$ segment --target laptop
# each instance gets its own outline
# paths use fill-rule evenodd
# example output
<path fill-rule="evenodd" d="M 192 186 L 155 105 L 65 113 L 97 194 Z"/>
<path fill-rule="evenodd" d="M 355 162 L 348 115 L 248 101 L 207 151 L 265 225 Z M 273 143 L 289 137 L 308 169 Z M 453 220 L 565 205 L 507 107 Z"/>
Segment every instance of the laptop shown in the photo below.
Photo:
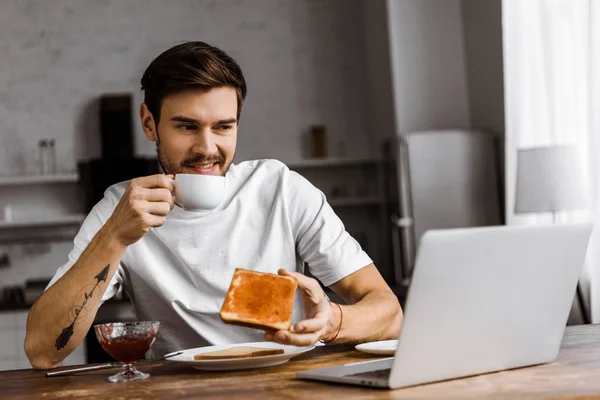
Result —
<path fill-rule="evenodd" d="M 430 231 L 422 235 L 404 313 L 404 319 L 394 357 L 333 367 L 297 372 L 299 378 L 392 389 L 521 367 L 552 362 L 557 356 L 583 264 L 592 227 L 589 223 L 564 225 L 515 227 L 503 226 Z"/>

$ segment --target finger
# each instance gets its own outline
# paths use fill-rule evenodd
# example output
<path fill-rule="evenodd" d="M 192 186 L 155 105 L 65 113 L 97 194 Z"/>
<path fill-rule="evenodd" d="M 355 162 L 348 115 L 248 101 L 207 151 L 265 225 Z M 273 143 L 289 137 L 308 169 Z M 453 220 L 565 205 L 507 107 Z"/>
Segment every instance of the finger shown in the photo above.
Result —
<path fill-rule="evenodd" d="M 302 275 L 296 272 L 291 272 L 284 269 L 278 269 L 278 274 L 283 276 L 287 276 L 298 277 L 295 275 Z"/>
<path fill-rule="evenodd" d="M 157 216 L 166 216 L 169 212 L 171 209 L 171 204 L 166 202 L 146 202 L 145 209 L 149 214 Z"/>
<path fill-rule="evenodd" d="M 304 346 L 309 346 L 315 343 L 319 340 L 319 335 L 315 333 L 307 334 L 297 334 L 287 331 L 281 331 L 281 330 L 274 333 L 265 332 L 265 339 L 271 341 L 281 344 L 285 345 Z"/>
<path fill-rule="evenodd" d="M 172 193 L 174 194 L 175 192 L 175 185 L 174 183 L 175 179 L 175 175 L 171 174 L 166 175 L 164 176 L 168 179 L 168 183 L 166 188 Z"/>
<path fill-rule="evenodd" d="M 322 318 L 312 318 L 297 322 L 292 328 L 292 333 L 309 333 L 318 332 L 325 328 L 327 324 L 327 320 Z"/>
<path fill-rule="evenodd" d="M 174 202 L 172 193 L 168 189 L 164 188 L 158 188 L 148 189 L 144 188 L 143 193 L 144 199 L 151 202 L 166 202 L 170 204 L 172 209 Z"/>
<path fill-rule="evenodd" d="M 174 187 L 173 180 L 169 176 L 162 174 L 158 174 L 134 179 L 131 183 L 136 186 L 147 188 L 165 188 L 172 192 L 174 191 Z"/>
<path fill-rule="evenodd" d="M 150 227 L 159 227 L 163 225 L 166 221 L 166 217 L 164 216 L 157 215 L 151 214 L 145 214 L 143 220 L 146 225 Z"/>
<path fill-rule="evenodd" d="M 295 272 L 290 272 L 279 268 L 278 272 L 280 275 L 287 276 L 291 276 L 296 278 L 298 283 L 298 287 L 311 297 L 313 301 L 317 304 L 324 298 L 324 294 L 323 290 L 317 281 L 302 274 Z"/>
<path fill-rule="evenodd" d="M 311 278 L 297 272 L 292 272 L 282 269 L 278 270 L 279 275 L 295 277 L 298 282 L 298 286 L 304 289 L 313 289 L 317 288 L 321 290 L 318 282 L 313 278 Z"/>

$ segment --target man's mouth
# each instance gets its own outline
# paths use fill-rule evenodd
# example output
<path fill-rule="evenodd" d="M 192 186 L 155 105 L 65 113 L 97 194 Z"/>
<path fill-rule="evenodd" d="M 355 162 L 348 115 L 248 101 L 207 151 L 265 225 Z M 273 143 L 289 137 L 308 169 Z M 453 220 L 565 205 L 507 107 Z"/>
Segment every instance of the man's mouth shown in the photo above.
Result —
<path fill-rule="evenodd" d="M 219 161 L 211 161 L 213 162 L 208 162 L 193 164 L 186 164 L 186 168 L 192 171 L 192 173 L 198 174 L 202 174 L 211 175 L 219 174 Z"/>

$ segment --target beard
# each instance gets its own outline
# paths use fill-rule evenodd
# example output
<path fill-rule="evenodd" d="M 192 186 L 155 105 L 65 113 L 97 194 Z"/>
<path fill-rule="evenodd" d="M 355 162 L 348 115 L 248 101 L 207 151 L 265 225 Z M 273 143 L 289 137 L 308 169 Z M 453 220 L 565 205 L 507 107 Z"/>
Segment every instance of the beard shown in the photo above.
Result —
<path fill-rule="evenodd" d="M 185 159 L 181 162 L 178 162 L 168 155 L 161 151 L 161 145 L 158 130 L 157 131 L 156 149 L 158 161 L 162 169 L 165 174 L 174 174 L 183 173 L 186 166 L 190 166 L 196 164 L 211 162 L 214 163 L 218 163 L 221 172 L 223 176 L 225 175 L 231 165 L 232 160 L 227 161 L 227 159 L 223 153 L 219 152 L 211 154 L 201 154 L 203 153 L 195 154 Z"/>

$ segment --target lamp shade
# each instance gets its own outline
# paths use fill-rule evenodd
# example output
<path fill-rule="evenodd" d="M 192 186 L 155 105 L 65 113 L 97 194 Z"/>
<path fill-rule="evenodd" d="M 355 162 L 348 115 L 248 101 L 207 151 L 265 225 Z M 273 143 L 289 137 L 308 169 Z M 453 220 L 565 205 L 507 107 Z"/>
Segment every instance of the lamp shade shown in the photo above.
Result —
<path fill-rule="evenodd" d="M 515 213 L 556 211 L 580 209 L 586 207 L 586 196 L 582 166 L 577 148 L 573 146 L 554 146 L 519 150 L 517 164 L 517 182 L 515 208 Z"/>

